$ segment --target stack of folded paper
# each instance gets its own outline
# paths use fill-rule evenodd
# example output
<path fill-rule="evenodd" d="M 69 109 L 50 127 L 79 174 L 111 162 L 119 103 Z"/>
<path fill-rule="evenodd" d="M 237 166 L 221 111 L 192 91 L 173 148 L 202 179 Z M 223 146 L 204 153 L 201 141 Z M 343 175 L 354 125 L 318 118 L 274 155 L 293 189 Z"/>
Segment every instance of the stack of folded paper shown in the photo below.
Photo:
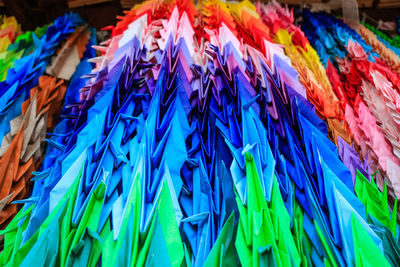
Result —
<path fill-rule="evenodd" d="M 47 26 L 43 26 L 45 27 L 38 28 L 33 32 L 29 31 L 22 34 L 17 37 L 14 43 L 11 43 L 8 47 L 6 51 L 0 53 L 0 81 L 5 81 L 7 73 L 9 69 L 13 68 L 14 64 L 16 60 L 31 53 L 34 50 L 35 46 L 32 35 L 36 35 L 36 37 L 40 38 L 46 33 Z"/>
<path fill-rule="evenodd" d="M 400 36 L 398 35 L 393 35 L 390 37 L 383 32 L 373 26 L 368 24 L 364 22 L 360 23 L 367 28 L 375 34 L 379 41 L 380 41 L 383 43 L 399 56 L 400 56 Z"/>
<path fill-rule="evenodd" d="M 400 73 L 400 59 L 396 53 L 395 47 L 390 47 L 392 48 L 387 47 L 388 43 L 385 44 L 378 39 L 377 35 L 376 35 L 371 31 L 369 29 L 362 25 L 360 25 L 359 32 L 360 34 L 366 42 L 367 44 L 371 45 L 374 49 L 379 55 L 380 58 L 385 61 L 386 64 L 391 68 L 398 73 Z"/>
<path fill-rule="evenodd" d="M 400 40 L 398 35 L 397 41 L 388 37 L 383 33 L 373 27 L 369 25 L 365 24 L 366 25 L 360 25 L 359 33 L 365 40 L 368 44 L 372 46 L 379 55 L 381 59 L 383 59 L 392 69 L 398 73 L 400 73 Z"/>
<path fill-rule="evenodd" d="M 54 266 L 141 266 L 145 265 L 192 266 L 280 266 L 321 265 L 344 266 L 375 265 L 390 266 L 400 261 L 397 228 L 397 206 L 391 211 L 388 206 L 387 186 L 381 191 L 370 176 L 368 167 L 362 164 L 355 149 L 344 141 L 351 143 L 350 131 L 332 133 L 335 126 L 329 125 L 331 136 L 323 119 L 336 120 L 339 125 L 346 115 L 337 85 L 331 86 L 318 58 L 301 31 L 293 26 L 293 19 L 277 6 L 257 8 L 250 2 L 201 1 L 197 7 L 189 0 L 149 0 L 130 9 L 111 30 L 111 39 L 95 47 L 100 55 L 91 59 L 96 65 L 93 71 L 86 60 L 78 65 L 77 71 L 81 76 L 73 75 L 65 99 L 66 104 L 60 120 L 50 137 L 41 168 L 35 174 L 32 194 L 19 212 L 1 233 L 5 236 L 4 249 L 0 256 L 0 264 L 7 266 L 49 265 Z M 62 55 L 71 52 L 75 37 L 70 37 L 52 61 L 52 74 L 63 66 Z M 40 83 L 25 105 L 26 110 L 40 99 L 35 92 L 40 91 Z M 21 133 L 27 131 L 23 121 L 32 120 L 21 115 L 17 122 Z M 29 146 L 42 135 L 29 130 Z M 343 30 L 343 34 L 358 41 L 357 33 Z M 288 20 L 277 25 L 279 18 L 268 19 L 269 14 Z M 36 162 L 36 154 L 28 148 L 26 153 Z M 344 55 L 348 54 L 345 42 L 340 49 Z M 30 115 L 35 122 L 39 120 L 36 112 Z M 335 55 L 333 46 L 329 58 Z M 371 60 L 376 55 L 370 50 Z"/>
<path fill-rule="evenodd" d="M 322 65 L 316 51 L 312 47 L 303 33 L 300 28 L 294 25 L 294 19 L 293 12 L 286 8 L 281 7 L 277 2 L 269 3 L 271 4 L 259 6 L 258 11 L 262 17 L 263 22 L 271 29 L 272 36 L 274 41 L 283 45 L 286 54 L 291 60 L 291 62 L 299 74 L 299 80 L 305 87 L 307 91 L 307 98 L 315 106 L 317 114 L 322 118 L 326 120 L 333 140 L 338 145 L 339 136 L 348 143 L 352 144 L 352 138 L 347 126 L 342 122 L 344 113 L 340 106 L 339 100 L 336 96 L 326 75 L 325 69 Z"/>
<path fill-rule="evenodd" d="M 369 61 L 374 62 L 378 55 L 373 50 L 371 46 L 367 45 L 360 35 L 349 27 L 341 20 L 335 18 L 325 12 L 313 13 L 306 9 L 303 13 L 302 29 L 320 57 L 323 64 L 326 66 L 328 59 L 332 63 L 336 65 L 336 57 L 342 58 L 349 53 L 347 50 L 348 42 L 356 42 L 361 46 L 367 55 Z"/>
<path fill-rule="evenodd" d="M 400 142 L 399 131 L 400 115 L 398 107 L 400 98 L 399 74 L 388 66 L 375 52 L 371 52 L 370 48 L 359 35 L 345 25 L 341 21 L 323 13 L 314 14 L 306 11 L 304 18 L 304 22 L 302 26 L 306 33 L 310 33 L 311 22 L 319 22 L 318 27 L 324 30 L 326 35 L 331 41 L 320 46 L 325 37 L 313 35 L 314 45 L 319 55 L 324 55 L 329 47 L 330 51 L 343 51 L 336 54 L 331 52 L 330 57 L 334 64 L 329 60 L 327 64 L 327 73 L 333 88 L 342 105 L 345 115 L 345 119 L 359 148 L 362 157 L 371 159 L 371 171 L 380 171 L 375 175 L 379 186 L 383 190 L 384 181 L 388 183 L 395 195 L 400 197 Z M 339 39 L 338 35 L 352 36 L 344 46 Z M 337 25 L 337 27 L 330 26 Z"/>
<path fill-rule="evenodd" d="M 270 27 L 274 41 L 284 45 L 285 53 L 291 60 L 292 64 L 299 74 L 299 80 L 306 87 L 308 100 L 314 104 L 317 113 L 322 119 L 326 120 L 331 139 L 335 142 L 339 150 L 339 156 L 352 173 L 353 183 L 355 183 L 357 170 L 367 177 L 371 175 L 368 160 L 361 162 L 357 153 L 348 152 L 354 150 L 351 146 L 353 143 L 352 135 L 348 126 L 344 120 L 344 110 L 341 108 L 340 103 L 333 90 L 323 67 L 316 52 L 310 44 L 301 29 L 293 24 L 294 22 L 293 10 L 280 6 L 277 2 L 273 1 L 267 5 L 258 5 L 258 11 L 262 18 L 264 23 Z"/>
<path fill-rule="evenodd" d="M 54 128 L 63 107 L 65 93 L 67 88 L 64 80 L 59 80 L 60 76 L 66 80 L 73 73 L 83 54 L 86 48 L 91 31 L 84 27 L 75 28 L 83 22 L 77 15 L 71 14 L 57 19 L 47 30 L 39 40 L 33 32 L 29 36 L 33 41 L 32 45 L 27 39 L 17 53 L 20 58 L 15 61 L 14 66 L 8 70 L 5 80 L 0 83 L 1 91 L 1 122 L 0 173 L 1 188 L 0 197 L 1 204 L 0 211 L 0 228 L 4 228 L 17 212 L 18 203 L 30 195 L 32 172 L 39 167 L 44 153 L 46 133 Z M 60 51 L 71 49 L 78 51 L 77 54 L 66 55 L 62 53 L 64 60 L 69 60 L 68 71 L 63 71 L 63 67 L 52 63 L 57 66 L 52 68 L 60 71 L 49 73 L 56 77 L 42 76 L 46 67 L 57 48 L 66 37 L 68 41 L 61 47 Z M 34 50 L 27 55 L 23 56 L 27 48 Z M 80 32 L 87 32 L 82 40 Z M 23 38 L 17 41 L 22 44 Z"/>
<path fill-rule="evenodd" d="M 20 26 L 17 22 L 14 16 L 8 17 L 4 16 L 0 16 L 1 25 L 0 26 L 0 53 L 2 53 L 7 50 L 8 46 L 15 41 L 15 39 L 21 32 Z"/>

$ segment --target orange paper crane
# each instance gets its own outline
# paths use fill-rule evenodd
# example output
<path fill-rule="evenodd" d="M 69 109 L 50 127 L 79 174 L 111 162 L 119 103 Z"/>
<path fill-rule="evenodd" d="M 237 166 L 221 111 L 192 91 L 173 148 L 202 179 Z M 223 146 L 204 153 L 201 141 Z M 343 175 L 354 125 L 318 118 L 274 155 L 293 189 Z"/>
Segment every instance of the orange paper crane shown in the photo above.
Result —
<path fill-rule="evenodd" d="M 46 137 L 46 132 L 51 131 L 55 126 L 58 116 L 61 111 L 66 88 L 64 81 L 48 76 L 43 76 L 39 78 L 39 86 L 32 88 L 30 92 L 30 98 L 25 101 L 22 105 L 22 114 L 10 122 L 11 126 L 11 130 L 3 139 L 0 150 L 0 228 L 4 228 L 8 221 L 13 218 L 17 211 L 17 205 L 11 203 L 12 201 L 24 199 L 29 192 L 29 183 L 32 176 L 32 172 L 37 169 L 41 162 L 44 149 L 43 145 Z"/>

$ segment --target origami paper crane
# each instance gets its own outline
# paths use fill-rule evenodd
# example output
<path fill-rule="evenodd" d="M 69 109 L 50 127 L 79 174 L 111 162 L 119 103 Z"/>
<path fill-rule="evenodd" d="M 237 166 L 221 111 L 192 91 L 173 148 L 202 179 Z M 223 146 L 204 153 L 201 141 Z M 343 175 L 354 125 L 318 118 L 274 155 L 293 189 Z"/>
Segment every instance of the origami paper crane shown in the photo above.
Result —
<path fill-rule="evenodd" d="M 354 266 L 378 264 L 388 266 L 398 261 L 397 203 L 392 211 L 388 203 L 388 186 L 381 191 L 370 174 L 370 166 L 359 159 L 352 138 L 360 144 L 338 93 L 340 89 L 338 73 L 326 76 L 319 59 L 300 29 L 294 27 L 290 12 L 277 6 L 257 7 L 248 1 L 231 3 L 215 0 L 202 1 L 197 8 L 190 0 L 156 1 L 149 0 L 137 5 L 125 14 L 111 31 L 111 39 L 94 47 L 100 56 L 88 51 L 77 68 L 65 93 L 66 104 L 60 120 L 50 137 L 41 169 L 35 173 L 33 190 L 23 207 L 4 230 L 4 249 L 0 256 L 0 262 L 5 266 L 47 265 L 52 266 L 145 266 L 203 266 L 238 265 L 261 266 L 313 265 Z M 282 31 L 286 24 L 278 25 L 268 20 L 268 12 L 282 12 L 290 31 Z M 360 49 L 345 51 L 347 42 L 338 49 L 343 55 L 362 54 Z M 336 37 L 357 39 L 357 34 L 343 30 Z M 329 57 L 333 57 L 336 48 L 331 44 Z M 368 55 L 373 61 L 375 55 L 371 48 Z M 53 62 L 63 63 L 60 57 Z"/>

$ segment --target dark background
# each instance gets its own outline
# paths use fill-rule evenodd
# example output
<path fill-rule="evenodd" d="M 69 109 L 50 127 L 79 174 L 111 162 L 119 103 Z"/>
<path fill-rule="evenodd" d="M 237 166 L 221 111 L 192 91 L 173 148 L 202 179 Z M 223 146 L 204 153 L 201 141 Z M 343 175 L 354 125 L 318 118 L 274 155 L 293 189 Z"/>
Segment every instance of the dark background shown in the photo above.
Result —
<path fill-rule="evenodd" d="M 67 0 L 3 0 L 4 6 L 0 8 L 1 14 L 11 15 L 15 16 L 17 20 L 21 25 L 23 30 L 33 30 L 38 26 L 42 26 L 53 21 L 56 18 L 71 10 L 80 14 L 81 17 L 90 25 L 99 29 L 102 27 L 110 25 L 115 25 L 117 15 L 123 15 L 123 10 L 119 0 L 114 0 L 106 2 L 69 9 Z"/>

